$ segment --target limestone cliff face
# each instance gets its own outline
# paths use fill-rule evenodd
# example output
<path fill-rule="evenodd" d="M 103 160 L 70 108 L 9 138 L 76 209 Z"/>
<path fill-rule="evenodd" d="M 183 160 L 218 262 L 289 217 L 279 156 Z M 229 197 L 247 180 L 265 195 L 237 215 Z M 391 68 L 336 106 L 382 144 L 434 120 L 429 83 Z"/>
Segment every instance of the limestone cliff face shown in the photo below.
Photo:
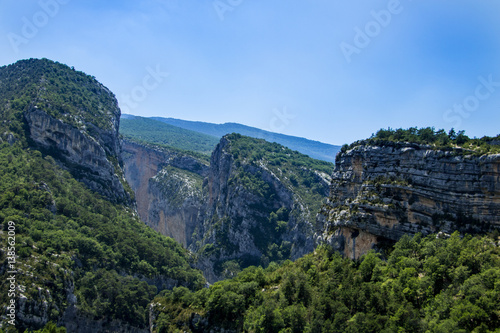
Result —
<path fill-rule="evenodd" d="M 120 179 L 121 170 L 119 165 L 120 153 L 118 136 L 119 116 L 119 108 L 109 113 L 110 129 L 104 130 L 90 123 L 84 124 L 79 128 L 49 115 L 41 109 L 34 107 L 24 113 L 24 117 L 27 125 L 30 138 L 37 148 L 43 150 L 52 155 L 64 165 L 77 179 L 82 181 L 91 189 L 99 193 L 114 202 L 129 202 L 130 198 Z"/>
<path fill-rule="evenodd" d="M 125 140 L 122 144 L 125 176 L 135 192 L 139 216 L 145 223 L 161 233 L 174 238 L 197 255 L 197 267 L 201 269 L 210 283 L 232 275 L 239 267 L 266 264 L 274 260 L 295 259 L 314 250 L 315 218 L 317 209 L 310 206 L 285 179 L 284 175 L 272 170 L 264 161 L 236 161 L 235 154 L 232 150 L 232 138 L 228 136 L 222 139 L 212 154 L 209 166 L 190 156 L 155 147 L 148 147 Z M 313 172 L 320 199 L 328 195 L 328 181 L 320 175 Z"/>
<path fill-rule="evenodd" d="M 206 205 L 204 215 L 195 231 L 195 235 L 190 248 L 193 252 L 197 252 L 199 257 L 199 265 L 209 282 L 232 276 L 235 264 L 245 267 L 249 265 L 266 265 L 270 260 L 295 259 L 313 250 L 315 245 L 313 235 L 315 230 L 313 224 L 315 212 L 310 212 L 308 207 L 295 192 L 293 188 L 288 186 L 263 163 L 236 163 L 234 155 L 231 151 L 231 139 L 223 137 L 211 157 L 210 168 L 206 183 Z M 245 176 L 259 183 L 259 189 L 267 189 L 264 194 L 241 181 Z M 319 176 L 317 182 L 325 182 Z M 282 220 L 276 223 L 275 219 Z"/>
<path fill-rule="evenodd" d="M 208 166 L 195 158 L 166 149 L 147 147 L 124 139 L 122 143 L 125 176 L 135 193 L 138 213 L 143 222 L 162 234 L 173 238 L 186 247 L 191 243 L 191 236 L 203 207 L 202 192 L 203 177 L 208 174 Z"/>
<path fill-rule="evenodd" d="M 440 232 L 450 233 L 456 230 L 473 233 L 488 231 L 500 225 L 500 155 L 475 156 L 471 153 L 460 149 L 455 149 L 446 151 L 433 149 L 427 146 L 405 143 L 397 143 L 385 146 L 360 145 L 337 156 L 337 163 L 333 174 L 329 198 L 320 217 L 326 228 L 319 238 L 325 240 L 350 257 L 356 258 L 386 241 L 396 241 L 405 233 L 414 234 L 418 232 L 425 234 Z"/>

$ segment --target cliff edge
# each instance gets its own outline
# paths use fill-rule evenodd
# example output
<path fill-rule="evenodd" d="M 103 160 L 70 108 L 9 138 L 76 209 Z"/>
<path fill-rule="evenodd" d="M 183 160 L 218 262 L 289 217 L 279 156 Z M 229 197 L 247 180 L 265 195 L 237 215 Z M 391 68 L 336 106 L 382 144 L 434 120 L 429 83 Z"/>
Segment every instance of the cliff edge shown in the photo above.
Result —
<path fill-rule="evenodd" d="M 319 238 L 329 243 L 349 257 L 357 258 L 372 248 L 383 247 L 384 243 L 398 240 L 404 234 L 426 234 L 442 232 L 448 234 L 456 230 L 469 233 L 484 233 L 500 226 L 500 154 L 487 154 L 479 156 L 472 151 L 460 148 L 437 149 L 429 145 L 395 142 L 380 145 L 361 144 L 339 153 L 332 177 L 329 197 L 321 212 L 319 219 L 325 224 L 325 228 Z"/>

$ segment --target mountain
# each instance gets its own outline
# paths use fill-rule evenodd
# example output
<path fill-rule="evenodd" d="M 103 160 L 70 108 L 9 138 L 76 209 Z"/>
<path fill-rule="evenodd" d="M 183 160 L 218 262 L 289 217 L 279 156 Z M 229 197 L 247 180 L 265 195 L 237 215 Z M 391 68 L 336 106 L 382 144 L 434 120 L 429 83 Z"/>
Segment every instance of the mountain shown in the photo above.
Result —
<path fill-rule="evenodd" d="M 500 233 L 499 228 L 500 136 L 470 139 L 462 132 L 429 129 L 381 130 L 371 138 L 343 146 L 334 164 L 314 159 L 279 144 L 234 133 L 222 136 L 210 155 L 126 138 L 119 141 L 120 112 L 114 95 L 91 76 L 47 59 L 28 59 L 0 68 L 0 305 L 2 311 L 0 331 L 71 332 L 401 332 L 495 332 L 500 326 Z M 186 132 L 171 128 L 176 136 Z"/>
<path fill-rule="evenodd" d="M 139 217 L 154 229 L 179 241 L 197 255 L 199 268 L 203 271 L 208 281 L 213 282 L 234 274 L 242 268 L 252 265 L 267 265 L 271 262 L 297 258 L 314 250 L 315 244 L 313 235 L 317 232 L 316 215 L 328 193 L 329 174 L 333 168 L 333 164 L 323 161 L 316 160 L 277 144 L 236 134 L 223 136 L 212 154 L 209 163 L 185 152 L 172 151 L 167 148 L 124 141 L 124 168 L 126 177 L 136 194 Z"/>
<path fill-rule="evenodd" d="M 114 95 L 94 78 L 62 64 L 45 59 L 28 59 L 0 68 L 0 185 L 1 259 L 0 305 L 3 309 L 2 328 L 14 332 L 12 324 L 20 331 L 38 329 L 52 322 L 65 327 L 71 332 L 148 332 L 147 306 L 160 291 L 180 285 L 196 289 L 204 287 L 205 281 L 200 271 L 191 268 L 191 256 L 179 243 L 155 232 L 140 221 L 135 212 L 134 195 L 124 178 L 118 130 L 120 113 Z"/>
<path fill-rule="evenodd" d="M 329 198 L 320 215 L 325 222 L 322 238 L 348 257 L 358 258 L 374 247 L 381 248 L 400 239 L 403 235 L 420 233 L 426 235 L 433 233 L 450 234 L 457 230 L 462 233 L 481 234 L 500 228 L 500 149 L 498 138 L 469 139 L 462 133 L 449 135 L 431 128 L 417 130 L 412 128 L 408 130 L 380 130 L 374 138 L 356 142 L 343 148 L 337 159 L 333 174 Z"/>
<path fill-rule="evenodd" d="M 425 128 L 404 130 L 381 130 L 374 137 L 344 146 L 337 158 L 330 188 L 330 197 L 322 207 L 317 223 L 319 247 L 294 262 L 272 263 L 267 268 L 250 266 L 230 279 L 218 282 L 206 289 L 192 292 L 184 288 L 176 288 L 157 297 L 151 309 L 151 317 L 157 330 L 193 332 L 463 332 L 496 332 L 500 326 L 500 317 L 497 310 L 500 306 L 500 222 L 499 217 L 500 153 L 499 138 L 470 139 L 463 134 Z M 274 176 L 292 179 L 286 162 L 277 168 L 271 156 L 277 151 L 266 145 L 259 146 L 267 153 L 262 152 L 252 139 L 230 135 L 223 138 L 212 156 L 208 182 L 217 223 L 206 224 L 202 240 L 209 242 L 200 254 L 208 255 L 215 262 L 235 249 L 252 248 L 249 239 L 268 239 L 282 223 L 273 224 L 273 216 L 281 215 L 268 207 L 273 202 L 284 202 L 278 186 L 259 186 L 259 181 L 268 177 L 236 176 L 239 168 L 258 171 L 258 165 Z M 246 231 L 248 216 L 238 223 L 237 217 L 253 209 L 254 216 L 271 211 L 267 220 L 261 221 L 262 229 Z M 241 190 L 247 184 L 255 184 L 254 191 L 264 191 L 261 197 L 273 200 L 260 201 Z M 229 261 L 222 265 L 224 272 L 231 272 L 234 262 Z"/>
<path fill-rule="evenodd" d="M 155 120 L 171 125 L 185 129 L 212 136 L 218 139 L 222 138 L 225 134 L 238 133 L 242 135 L 260 139 L 264 139 L 269 142 L 275 142 L 294 150 L 298 151 L 313 158 L 330 162 L 334 162 L 336 153 L 340 150 L 340 146 L 336 146 L 298 137 L 275 133 L 235 123 L 216 124 L 203 122 L 181 120 L 172 118 L 153 117 L 149 118 Z M 127 119 L 135 119 L 134 116 L 126 115 Z"/>
<path fill-rule="evenodd" d="M 120 132 L 125 138 L 140 142 L 150 143 L 158 145 L 163 145 L 172 148 L 201 153 L 201 154 L 210 155 L 220 139 L 215 137 L 194 131 L 188 130 L 162 122 L 148 118 L 138 117 L 125 117 L 121 116 Z"/>

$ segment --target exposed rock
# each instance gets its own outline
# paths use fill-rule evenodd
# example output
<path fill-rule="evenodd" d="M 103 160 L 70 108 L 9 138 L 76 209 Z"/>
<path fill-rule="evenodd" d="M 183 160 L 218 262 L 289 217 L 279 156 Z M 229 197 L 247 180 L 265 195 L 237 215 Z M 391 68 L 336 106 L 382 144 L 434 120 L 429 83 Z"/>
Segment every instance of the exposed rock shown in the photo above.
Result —
<path fill-rule="evenodd" d="M 195 158 L 166 149 L 148 147 L 124 140 L 122 144 L 125 177 L 136 194 L 137 208 L 139 215 L 143 222 L 162 234 L 173 238 L 186 247 L 191 243 L 191 237 L 198 219 L 203 203 L 201 190 L 203 179 L 208 173 L 208 166 Z"/>
<path fill-rule="evenodd" d="M 114 202 L 130 201 L 129 195 L 125 190 L 117 173 L 120 173 L 118 162 L 120 157 L 119 147 L 117 137 L 117 128 L 110 131 L 105 131 L 90 124 L 92 135 L 84 131 L 51 116 L 42 110 L 33 108 L 23 114 L 28 126 L 30 138 L 38 148 L 48 153 L 61 162 L 72 173 L 74 177 L 87 185 L 90 189 L 99 193 Z"/>
<path fill-rule="evenodd" d="M 2 136 L 0 136 L 0 143 L 2 143 L 4 138 L 6 140 L 9 145 L 13 145 L 17 140 L 14 135 L 13 133 L 9 132 L 4 132 Z M 3 139 L 2 138 L 3 136 Z"/>
<path fill-rule="evenodd" d="M 125 175 L 135 193 L 139 215 L 146 224 L 163 234 L 172 237 L 197 254 L 197 267 L 202 270 L 206 279 L 212 283 L 222 278 L 232 276 L 239 266 L 266 264 L 271 260 L 299 258 L 314 249 L 314 226 L 316 211 L 311 210 L 301 198 L 262 162 L 236 164 L 231 149 L 231 140 L 224 136 L 213 152 L 208 166 L 193 157 L 166 149 L 154 147 L 148 147 L 125 140 L 122 144 Z M 267 188 L 267 198 L 240 181 L 242 176 L 261 182 L 262 188 Z M 316 174 L 318 184 L 324 184 L 325 196 L 328 192 L 328 183 L 324 174 Z M 272 214 L 280 215 L 280 230 L 276 226 L 269 222 Z M 274 245 L 273 254 L 276 258 L 270 256 L 269 247 Z M 235 261 L 227 266 L 229 261 Z"/>
<path fill-rule="evenodd" d="M 319 238 L 333 245 L 347 256 L 357 258 L 379 243 L 398 240 L 404 233 L 413 234 L 420 232 L 424 234 L 441 232 L 449 234 L 456 230 L 472 233 L 486 232 L 500 225 L 500 155 L 475 156 L 470 152 L 460 149 L 455 149 L 446 151 L 433 149 L 428 146 L 401 143 L 388 146 L 379 146 L 361 145 L 338 155 L 335 169 L 332 178 L 330 196 L 319 218 L 325 225 L 325 229 Z"/>
<path fill-rule="evenodd" d="M 307 207 L 300 198 L 263 164 L 257 165 L 249 163 L 236 166 L 229 148 L 232 142 L 224 136 L 212 154 L 205 190 L 207 198 L 205 212 L 195 232 L 195 238 L 189 249 L 199 254 L 198 268 L 202 270 L 207 280 L 213 282 L 222 278 L 231 276 L 232 272 L 223 266 L 226 261 L 234 260 L 243 266 L 266 264 L 271 258 L 266 258 L 268 247 L 275 243 L 275 250 L 281 252 L 283 259 L 295 259 L 313 250 L 315 245 L 313 238 L 314 230 L 312 223 L 315 214 L 310 214 Z M 241 173 L 252 176 L 266 184 L 270 197 L 263 197 L 242 184 L 238 178 Z M 269 221 L 271 213 L 285 212 L 286 227 L 278 231 Z"/>

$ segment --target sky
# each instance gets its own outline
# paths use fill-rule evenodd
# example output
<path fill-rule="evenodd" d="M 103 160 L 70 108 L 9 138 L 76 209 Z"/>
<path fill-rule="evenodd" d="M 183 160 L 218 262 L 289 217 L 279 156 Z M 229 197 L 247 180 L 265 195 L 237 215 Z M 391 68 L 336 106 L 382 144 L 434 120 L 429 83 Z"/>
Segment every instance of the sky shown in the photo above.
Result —
<path fill-rule="evenodd" d="M 145 116 L 157 116 L 218 123 L 235 122 L 272 131 L 338 145 L 369 137 L 380 128 L 428 127 L 463 130 L 471 137 L 494 136 L 500 132 L 500 0 L 374 0 L 370 1 L 324 0 L 140 0 L 0 0 L 0 66 L 31 58 L 46 58 L 66 64 L 95 77 L 116 95 L 123 113 Z"/>

